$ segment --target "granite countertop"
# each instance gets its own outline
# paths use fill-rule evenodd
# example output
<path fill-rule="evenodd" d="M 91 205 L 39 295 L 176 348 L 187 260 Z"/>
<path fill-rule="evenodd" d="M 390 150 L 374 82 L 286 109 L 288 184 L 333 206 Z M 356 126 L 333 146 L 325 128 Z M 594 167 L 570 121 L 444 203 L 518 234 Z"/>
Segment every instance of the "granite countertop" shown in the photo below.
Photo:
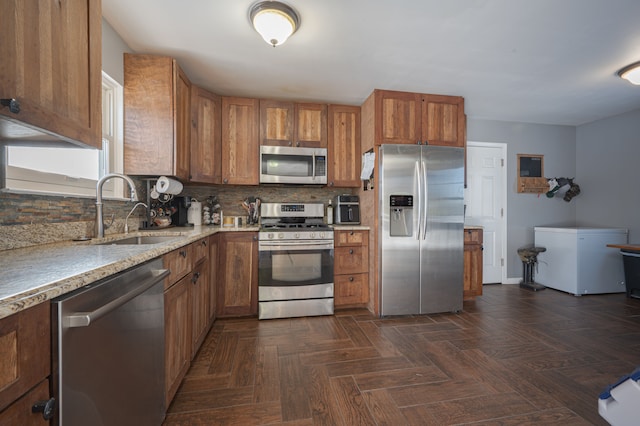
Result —
<path fill-rule="evenodd" d="M 79 242 L 70 241 L 2 251 L 0 257 L 0 319 L 25 309 L 155 258 L 205 237 L 220 232 L 259 231 L 258 227 L 223 228 L 217 227 L 197 226 L 186 231 L 182 231 L 177 228 L 160 231 L 142 231 L 125 234 L 110 235 L 105 238 Z M 127 237 L 128 236 L 175 236 L 176 239 L 162 243 L 139 245 L 121 245 L 101 244 Z"/>

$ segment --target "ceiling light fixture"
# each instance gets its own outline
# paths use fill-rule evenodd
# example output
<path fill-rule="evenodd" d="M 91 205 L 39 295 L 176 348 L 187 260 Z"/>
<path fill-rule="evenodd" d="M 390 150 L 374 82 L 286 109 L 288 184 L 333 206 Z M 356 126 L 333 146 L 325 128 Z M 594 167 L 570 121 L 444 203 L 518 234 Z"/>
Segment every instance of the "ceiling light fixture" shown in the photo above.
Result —
<path fill-rule="evenodd" d="M 617 75 L 635 85 L 640 85 L 640 61 L 629 65 L 623 68 L 617 72 Z"/>
<path fill-rule="evenodd" d="M 254 5 L 250 10 L 250 18 L 254 28 L 262 37 L 265 41 L 274 47 L 282 44 L 299 28 L 300 20 L 298 15 L 292 7 L 277 1 L 262 1 Z"/>

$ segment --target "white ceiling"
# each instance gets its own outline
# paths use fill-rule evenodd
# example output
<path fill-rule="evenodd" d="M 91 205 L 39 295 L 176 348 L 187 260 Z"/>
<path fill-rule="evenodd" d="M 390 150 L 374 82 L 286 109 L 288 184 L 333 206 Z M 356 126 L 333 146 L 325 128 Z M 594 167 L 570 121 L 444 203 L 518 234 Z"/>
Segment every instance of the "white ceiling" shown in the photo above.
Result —
<path fill-rule="evenodd" d="M 469 118 L 553 124 L 577 125 L 640 108 L 640 89 L 614 75 L 618 69 L 640 59 L 640 0 L 282 0 L 297 10 L 301 18 L 301 27 L 284 45 L 274 48 L 263 41 L 250 25 L 248 13 L 255 0 L 102 0 L 104 17 L 135 52 L 171 55 L 176 58 L 192 82 L 221 95 L 227 95 L 360 105 L 374 88 L 464 96 Z"/>

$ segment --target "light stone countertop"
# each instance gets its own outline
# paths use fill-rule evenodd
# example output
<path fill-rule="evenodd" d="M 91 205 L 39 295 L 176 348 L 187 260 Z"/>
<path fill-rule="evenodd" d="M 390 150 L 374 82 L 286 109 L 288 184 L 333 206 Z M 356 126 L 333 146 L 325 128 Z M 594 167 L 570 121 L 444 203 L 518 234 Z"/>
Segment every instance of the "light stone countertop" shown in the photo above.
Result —
<path fill-rule="evenodd" d="M 103 239 L 79 242 L 71 241 L 17 249 L 0 251 L 0 319 L 79 288 L 155 258 L 205 237 L 220 232 L 259 231 L 258 227 L 223 228 L 217 227 L 197 226 L 186 231 L 176 228 L 159 231 L 142 231 L 108 236 Z M 155 236 L 176 236 L 175 240 L 156 244 L 134 245 L 99 245 L 99 243 L 111 241 L 127 237 L 148 235 Z"/>

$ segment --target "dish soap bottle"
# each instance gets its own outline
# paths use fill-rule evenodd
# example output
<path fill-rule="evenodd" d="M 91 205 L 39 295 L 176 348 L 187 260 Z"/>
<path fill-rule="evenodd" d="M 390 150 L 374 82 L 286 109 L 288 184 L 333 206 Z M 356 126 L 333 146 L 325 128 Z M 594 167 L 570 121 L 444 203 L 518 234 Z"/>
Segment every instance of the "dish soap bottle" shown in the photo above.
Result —
<path fill-rule="evenodd" d="M 333 211 L 332 200 L 329 200 L 327 208 L 327 224 L 333 224 Z"/>

